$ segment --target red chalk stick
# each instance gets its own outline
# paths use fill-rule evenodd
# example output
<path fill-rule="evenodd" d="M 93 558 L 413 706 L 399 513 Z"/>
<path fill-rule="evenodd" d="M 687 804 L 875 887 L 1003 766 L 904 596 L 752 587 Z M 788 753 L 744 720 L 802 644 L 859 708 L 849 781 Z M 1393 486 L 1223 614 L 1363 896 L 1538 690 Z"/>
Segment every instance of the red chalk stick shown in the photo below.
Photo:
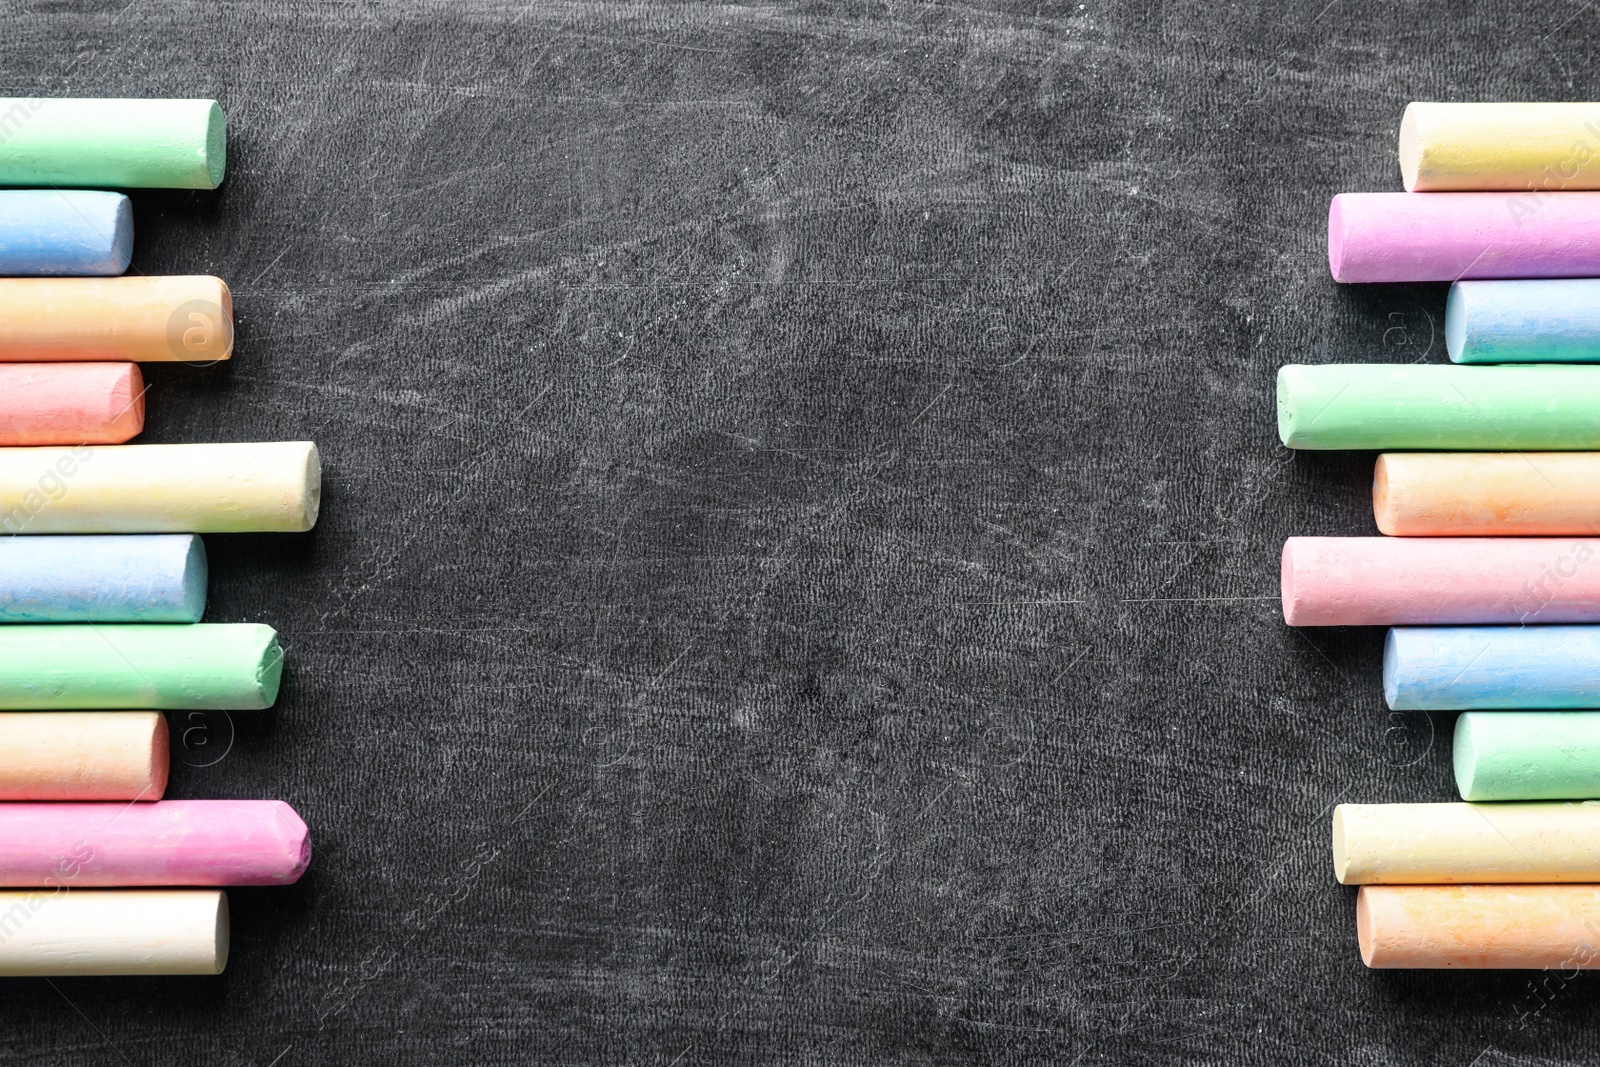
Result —
<path fill-rule="evenodd" d="M 142 431 L 144 418 L 144 383 L 136 363 L 0 363 L 0 446 L 65 446 L 83 444 L 121 444 Z"/>

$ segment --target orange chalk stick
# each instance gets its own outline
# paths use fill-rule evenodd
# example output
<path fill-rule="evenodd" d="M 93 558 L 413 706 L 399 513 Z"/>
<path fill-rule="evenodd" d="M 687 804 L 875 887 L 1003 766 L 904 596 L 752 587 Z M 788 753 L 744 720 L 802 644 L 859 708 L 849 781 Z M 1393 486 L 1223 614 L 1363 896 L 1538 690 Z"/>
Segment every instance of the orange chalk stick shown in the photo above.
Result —
<path fill-rule="evenodd" d="M 1373 495 L 1375 518 L 1381 533 L 1396 536 L 1600 536 L 1600 452 L 1508 452 L 1502 453 L 1386 453 L 1378 457 L 1374 474 Z"/>
<path fill-rule="evenodd" d="M 78 363 L 0 364 L 0 446 L 65 446 L 85 444 L 122 444 L 137 435 L 143 428 L 145 406 L 143 377 L 136 363 Z"/>
<path fill-rule="evenodd" d="M 1600 969 L 1600 884 L 1564 884 L 1560 885 L 1366 885 L 1360 890 L 1356 906 L 1358 939 L 1362 961 L 1371 968 L 1466 969 Z"/>
<path fill-rule="evenodd" d="M 113 361 L 156 362 L 181 361 L 207 362 L 230 358 L 233 342 L 231 294 L 222 279 L 207 276 L 129 277 L 108 278 L 0 278 L 0 362 Z"/>

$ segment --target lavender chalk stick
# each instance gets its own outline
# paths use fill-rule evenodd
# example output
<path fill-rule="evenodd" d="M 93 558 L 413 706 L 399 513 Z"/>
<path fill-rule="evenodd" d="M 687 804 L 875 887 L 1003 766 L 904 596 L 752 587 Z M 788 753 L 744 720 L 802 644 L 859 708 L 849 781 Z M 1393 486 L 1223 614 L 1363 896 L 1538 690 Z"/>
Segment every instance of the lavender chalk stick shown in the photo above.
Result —
<path fill-rule="evenodd" d="M 1590 277 L 1600 275 L 1600 192 L 1526 193 L 1348 193 L 1335 196 L 1329 210 L 1328 259 L 1335 281 L 1355 283 L 1456 281 L 1462 279 Z"/>
<path fill-rule="evenodd" d="M 200 621 L 206 601 L 207 562 L 203 544 L 198 536 L 181 534 L 33 537 L 0 537 L 0 623 L 86 623 L 115 622 L 192 623 Z"/>

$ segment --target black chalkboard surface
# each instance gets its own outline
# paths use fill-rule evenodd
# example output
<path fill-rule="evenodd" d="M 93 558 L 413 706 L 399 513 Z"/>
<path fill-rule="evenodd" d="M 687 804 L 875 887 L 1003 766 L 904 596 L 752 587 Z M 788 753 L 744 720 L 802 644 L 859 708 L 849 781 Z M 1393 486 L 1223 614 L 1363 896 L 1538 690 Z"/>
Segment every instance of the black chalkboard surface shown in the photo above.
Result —
<path fill-rule="evenodd" d="M 212 620 L 272 623 L 289 650 L 283 699 L 193 739 L 170 796 L 284 798 L 305 815 L 317 850 L 296 887 L 233 891 L 233 960 L 220 979 L 8 979 L 0 997 L 0 1051 L 19 1064 L 1279 1063 L 1512 1065 L 1592 1062 L 1600 1043 L 1592 977 L 1367 972 L 1356 957 L 1352 891 L 1334 883 L 1327 839 L 1335 802 L 1449 800 L 1448 716 L 1390 718 L 1378 686 L 1381 633 L 1288 630 L 1277 607 L 1277 552 L 1288 534 L 1370 534 L 1370 455 L 1292 455 L 1275 438 L 1272 377 L 1283 362 L 1443 360 L 1442 287 L 1338 288 L 1324 261 L 1325 208 L 1335 191 L 1399 189 L 1395 129 L 1409 99 L 1590 99 L 1597 10 L 1580 4 L 814 3 L 143 3 L 13 4 L 0 40 L 6 94 L 218 97 L 230 116 L 230 172 L 218 193 L 135 193 L 137 272 L 220 274 L 234 287 L 239 345 L 229 366 L 152 368 L 147 442 L 315 439 L 327 467 L 323 519 L 310 536 L 212 537 Z"/>

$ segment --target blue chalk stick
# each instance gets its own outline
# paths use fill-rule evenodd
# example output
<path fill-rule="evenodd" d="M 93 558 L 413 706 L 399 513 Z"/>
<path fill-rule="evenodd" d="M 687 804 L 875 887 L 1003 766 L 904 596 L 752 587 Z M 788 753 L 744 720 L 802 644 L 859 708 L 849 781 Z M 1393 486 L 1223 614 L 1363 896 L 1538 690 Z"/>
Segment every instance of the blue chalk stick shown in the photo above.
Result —
<path fill-rule="evenodd" d="M 25 536 L 0 537 L 0 623 L 71 623 L 106 622 L 191 623 L 201 620 L 206 602 L 207 562 L 202 540 L 192 534 L 158 535 Z"/>
<path fill-rule="evenodd" d="M 1600 708 L 1600 625 L 1551 626 L 1396 627 L 1388 631 L 1384 650 L 1383 683 L 1386 701 L 1393 710 L 1586 709 Z"/>
<path fill-rule="evenodd" d="M 1462 281 L 1453 284 L 1446 301 L 1445 338 L 1449 357 L 1457 363 L 1600 362 L 1600 279 L 1554 279 L 1550 280 Z"/>
<path fill-rule="evenodd" d="M 130 201 L 121 193 L 75 190 L 0 190 L 0 276 L 117 276 L 127 270 L 132 254 L 133 227 Z"/>

